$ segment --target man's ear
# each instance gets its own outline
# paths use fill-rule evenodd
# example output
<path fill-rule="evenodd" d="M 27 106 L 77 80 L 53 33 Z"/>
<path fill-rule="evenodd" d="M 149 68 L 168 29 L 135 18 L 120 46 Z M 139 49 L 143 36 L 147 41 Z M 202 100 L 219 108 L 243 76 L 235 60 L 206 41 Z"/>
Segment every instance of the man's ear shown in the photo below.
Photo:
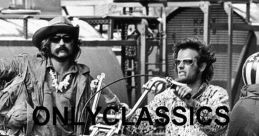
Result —
<path fill-rule="evenodd" d="M 202 72 L 205 70 L 205 69 L 207 65 L 204 61 L 200 66 L 199 68 L 201 73 Z"/>

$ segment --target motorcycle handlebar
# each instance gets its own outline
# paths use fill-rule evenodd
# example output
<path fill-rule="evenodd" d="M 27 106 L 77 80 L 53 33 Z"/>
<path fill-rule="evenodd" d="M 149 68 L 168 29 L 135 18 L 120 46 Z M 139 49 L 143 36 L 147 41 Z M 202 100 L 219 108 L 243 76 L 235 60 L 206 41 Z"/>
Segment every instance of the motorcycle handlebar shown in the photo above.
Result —
<path fill-rule="evenodd" d="M 176 81 L 173 79 L 169 77 L 163 78 L 157 77 L 155 77 L 151 79 L 156 81 L 153 81 L 151 85 L 144 84 L 143 87 L 145 90 L 142 94 L 141 96 L 133 107 L 127 115 L 126 113 L 126 119 L 129 119 L 137 109 L 138 109 L 140 105 L 143 101 L 146 96 L 150 91 L 151 89 L 149 88 L 148 90 L 148 86 L 150 86 L 150 87 L 154 85 L 158 82 L 160 82 L 168 84 L 172 87 L 175 86 L 187 86 L 187 85 Z M 114 115 L 106 115 L 107 119 L 121 119 L 122 117 L 122 115 L 120 114 L 116 114 Z M 190 99 L 191 98 L 191 94 L 187 94 L 185 97 L 186 99 Z M 98 114 L 97 117 L 102 118 L 103 116 L 103 114 Z"/>

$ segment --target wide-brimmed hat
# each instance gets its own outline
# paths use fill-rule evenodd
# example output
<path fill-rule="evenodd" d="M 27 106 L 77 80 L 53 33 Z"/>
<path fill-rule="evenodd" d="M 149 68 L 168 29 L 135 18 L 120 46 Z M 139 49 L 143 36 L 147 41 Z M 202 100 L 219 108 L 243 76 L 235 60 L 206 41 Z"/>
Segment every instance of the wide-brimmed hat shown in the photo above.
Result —
<path fill-rule="evenodd" d="M 35 32 L 32 38 L 32 41 L 35 47 L 40 48 L 40 43 L 41 45 L 42 40 L 46 39 L 48 37 L 57 33 L 65 33 L 70 35 L 74 38 L 77 39 L 79 35 L 79 27 L 77 26 L 73 26 L 73 25 L 70 20 L 66 17 L 62 16 L 58 16 L 49 21 L 49 25 L 41 28 Z"/>

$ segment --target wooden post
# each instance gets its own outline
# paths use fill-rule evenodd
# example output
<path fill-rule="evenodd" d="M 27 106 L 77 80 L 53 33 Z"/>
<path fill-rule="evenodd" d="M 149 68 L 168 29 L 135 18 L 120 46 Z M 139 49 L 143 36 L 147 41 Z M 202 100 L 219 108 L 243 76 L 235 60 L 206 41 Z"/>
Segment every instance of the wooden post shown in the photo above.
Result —
<path fill-rule="evenodd" d="M 113 28 L 114 22 L 113 24 L 113 19 L 109 19 L 108 32 L 108 40 L 114 39 L 113 38 Z"/>
<path fill-rule="evenodd" d="M 24 38 L 27 39 L 28 39 L 28 18 L 26 16 L 23 20 L 23 22 L 24 28 L 23 26 Z"/>
<path fill-rule="evenodd" d="M 246 5 L 246 20 L 249 24 L 250 22 L 250 2 L 247 2 Z"/>
<path fill-rule="evenodd" d="M 146 50 L 146 32 L 148 23 L 146 19 L 142 19 L 140 23 L 138 24 L 137 25 L 137 30 L 139 31 L 140 35 L 138 45 L 137 44 L 138 48 L 137 52 L 138 54 L 138 72 L 141 72 L 138 74 L 146 74 L 147 69 L 146 64 L 147 59 Z M 148 77 L 146 76 L 143 78 L 136 78 L 139 80 L 137 81 L 138 85 L 136 85 L 140 88 L 136 88 L 137 92 L 136 90 L 136 96 L 138 99 L 141 95 L 141 93 L 140 91 L 142 86 L 148 79 Z"/>
<path fill-rule="evenodd" d="M 166 69 L 167 59 L 167 52 L 166 39 L 167 35 L 166 37 L 166 13 L 165 4 L 163 4 L 162 11 L 162 16 L 161 14 L 162 20 L 161 24 L 162 26 L 162 36 L 161 34 L 162 38 L 162 71 L 163 73 L 167 73 L 167 67 Z"/>
<path fill-rule="evenodd" d="M 231 2 L 226 2 L 228 3 L 225 3 L 224 7 L 226 12 L 228 16 L 228 76 L 227 89 L 229 93 L 229 95 L 231 99 L 230 103 L 231 109 L 233 105 L 232 96 L 232 45 L 233 29 L 233 11 L 232 7 Z"/>
<path fill-rule="evenodd" d="M 204 15 L 204 20 L 203 35 L 203 39 L 206 44 L 209 45 L 210 33 L 209 28 L 210 12 L 210 3 L 208 2 L 203 2 L 205 3 L 201 4 L 200 9 L 203 11 Z"/>

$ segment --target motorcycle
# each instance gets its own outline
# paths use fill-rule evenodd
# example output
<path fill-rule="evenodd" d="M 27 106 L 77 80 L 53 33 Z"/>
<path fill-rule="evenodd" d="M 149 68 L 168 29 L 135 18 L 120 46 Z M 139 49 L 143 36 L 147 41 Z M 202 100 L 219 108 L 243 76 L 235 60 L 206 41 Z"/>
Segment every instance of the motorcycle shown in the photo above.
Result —
<path fill-rule="evenodd" d="M 169 77 L 162 78 L 160 77 L 154 77 L 145 83 L 142 87 L 144 91 L 131 110 L 125 115 L 122 114 L 122 110 L 118 110 L 121 112 L 116 112 L 115 114 L 111 114 L 105 115 L 105 118 L 111 120 L 117 120 L 117 123 L 113 125 L 104 124 L 97 121 L 104 118 L 104 114 L 99 113 L 97 116 L 96 120 L 98 123 L 94 125 L 90 126 L 90 132 L 91 130 L 90 136 L 96 136 L 100 134 L 104 135 L 105 136 L 111 136 L 120 135 L 122 134 L 123 126 L 122 124 L 123 120 L 127 120 L 134 115 L 135 111 L 139 108 L 141 104 L 146 97 L 151 91 L 155 91 L 154 94 L 161 93 L 156 91 L 158 86 L 162 84 L 161 83 L 172 88 L 176 88 L 178 86 L 186 86 L 186 84 L 181 83 L 174 80 L 173 78 Z M 97 85 L 97 89 L 94 97 L 94 101 L 92 107 L 93 114 L 95 112 L 97 107 L 102 88 L 101 89 L 103 79 L 105 78 L 105 74 L 103 72 L 102 74 L 97 76 L 98 81 Z M 190 100 L 190 94 L 189 94 L 185 97 Z"/>

